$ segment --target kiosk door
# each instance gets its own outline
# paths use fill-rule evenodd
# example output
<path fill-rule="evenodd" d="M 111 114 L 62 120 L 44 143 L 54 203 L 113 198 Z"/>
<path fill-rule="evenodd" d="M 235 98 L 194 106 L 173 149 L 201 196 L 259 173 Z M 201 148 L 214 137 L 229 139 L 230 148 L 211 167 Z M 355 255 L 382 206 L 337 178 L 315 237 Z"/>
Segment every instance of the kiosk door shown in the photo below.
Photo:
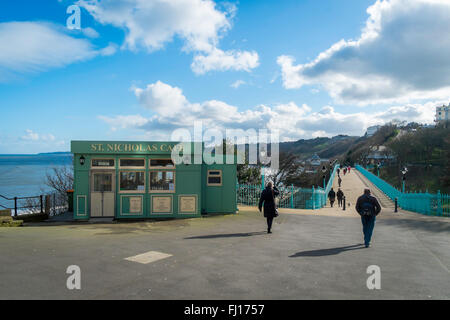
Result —
<path fill-rule="evenodd" d="M 91 217 L 114 217 L 115 213 L 115 173 L 107 171 L 93 171 L 91 175 Z"/>

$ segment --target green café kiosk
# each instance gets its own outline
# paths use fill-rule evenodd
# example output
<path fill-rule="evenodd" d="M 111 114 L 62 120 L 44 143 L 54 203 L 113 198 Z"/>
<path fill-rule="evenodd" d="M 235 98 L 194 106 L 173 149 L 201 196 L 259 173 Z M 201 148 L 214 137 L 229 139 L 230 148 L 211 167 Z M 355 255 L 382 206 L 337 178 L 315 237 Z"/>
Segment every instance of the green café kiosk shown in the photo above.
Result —
<path fill-rule="evenodd" d="M 74 204 L 73 208 L 75 220 L 86 220 L 97 217 L 113 217 L 117 219 L 162 218 L 185 218 L 198 217 L 204 214 L 228 214 L 237 212 L 236 193 L 236 184 L 237 164 L 206 164 L 203 160 L 198 164 L 193 160 L 196 155 L 202 157 L 197 153 L 203 153 L 204 145 L 195 147 L 193 142 L 188 155 L 184 152 L 183 157 L 190 156 L 191 164 L 187 163 L 175 164 L 172 160 L 172 151 L 179 144 L 175 142 L 126 142 L 104 141 L 71 141 L 71 151 L 74 156 Z"/>

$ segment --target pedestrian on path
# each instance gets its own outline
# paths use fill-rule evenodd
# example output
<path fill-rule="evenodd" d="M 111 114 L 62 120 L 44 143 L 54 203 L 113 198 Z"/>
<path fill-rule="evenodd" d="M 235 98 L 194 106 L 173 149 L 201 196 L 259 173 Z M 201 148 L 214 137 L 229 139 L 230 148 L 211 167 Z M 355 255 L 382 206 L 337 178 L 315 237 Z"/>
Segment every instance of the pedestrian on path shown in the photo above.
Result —
<path fill-rule="evenodd" d="M 332 187 L 331 190 L 329 192 L 328 196 L 330 203 L 330 204 L 332 208 L 335 201 L 336 195 L 336 194 L 334 190 L 333 189 Z"/>
<path fill-rule="evenodd" d="M 371 195 L 370 189 L 365 189 L 363 195 L 358 198 L 356 205 L 356 211 L 360 214 L 363 227 L 364 240 L 365 248 L 369 248 L 371 239 L 375 224 L 376 216 L 381 212 L 381 207 L 377 199 Z"/>
<path fill-rule="evenodd" d="M 348 173 L 350 173 L 351 167 L 349 165 L 347 169 Z"/>
<path fill-rule="evenodd" d="M 339 189 L 341 186 L 342 180 L 340 176 L 338 176 L 338 183 Z"/>
<path fill-rule="evenodd" d="M 338 168 L 337 171 L 338 176 L 340 176 L 340 168 Z"/>
<path fill-rule="evenodd" d="M 266 187 L 261 193 L 260 200 L 258 206 L 260 213 L 262 210 L 263 205 L 264 207 L 264 216 L 267 220 L 268 233 L 273 233 L 271 232 L 272 224 L 273 220 L 278 214 L 275 202 L 275 197 L 279 195 L 279 190 L 273 186 L 272 182 L 269 182 Z"/>
<path fill-rule="evenodd" d="M 339 188 L 336 194 L 338 201 L 338 207 L 341 207 L 343 203 L 343 199 L 344 195 L 343 191 Z"/>
<path fill-rule="evenodd" d="M 343 171 L 344 177 L 347 172 L 347 168 L 344 168 Z"/>

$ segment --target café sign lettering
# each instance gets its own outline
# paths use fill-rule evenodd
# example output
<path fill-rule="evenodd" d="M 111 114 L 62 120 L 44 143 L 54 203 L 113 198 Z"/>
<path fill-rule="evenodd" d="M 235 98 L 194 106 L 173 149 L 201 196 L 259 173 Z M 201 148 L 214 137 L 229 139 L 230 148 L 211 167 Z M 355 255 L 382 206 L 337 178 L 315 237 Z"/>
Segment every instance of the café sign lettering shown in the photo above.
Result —
<path fill-rule="evenodd" d="M 175 146 L 176 145 L 164 144 L 160 144 L 152 143 L 154 144 L 136 143 L 91 143 L 90 146 L 90 152 L 126 152 L 145 153 L 160 152 L 164 152 L 171 153 Z"/>

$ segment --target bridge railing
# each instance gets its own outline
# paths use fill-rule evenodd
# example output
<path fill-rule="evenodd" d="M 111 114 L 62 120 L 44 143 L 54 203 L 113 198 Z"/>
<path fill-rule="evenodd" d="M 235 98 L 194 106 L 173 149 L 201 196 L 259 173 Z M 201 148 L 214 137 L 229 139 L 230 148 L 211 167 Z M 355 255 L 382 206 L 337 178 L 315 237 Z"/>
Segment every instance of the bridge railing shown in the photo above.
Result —
<path fill-rule="evenodd" d="M 425 193 L 419 192 L 402 192 L 377 176 L 368 171 L 359 165 L 355 165 L 356 169 L 362 174 L 388 197 L 394 201 L 397 199 L 399 208 L 427 215 L 442 216 L 450 216 L 450 196 L 446 194 L 441 194 L 439 190 L 436 195 L 426 192 Z"/>
<path fill-rule="evenodd" d="M 292 186 L 285 186 L 279 187 L 280 195 L 276 198 L 278 208 L 309 209 L 313 210 L 316 209 L 320 209 L 326 205 L 327 195 L 333 184 L 337 169 L 340 164 L 336 164 L 334 167 L 327 185 L 325 189 L 320 187 L 314 188 L 299 188 Z M 238 182 L 236 187 L 237 193 L 237 203 L 240 205 L 257 206 L 259 202 L 261 191 L 264 189 L 263 184 L 240 184 Z"/>

